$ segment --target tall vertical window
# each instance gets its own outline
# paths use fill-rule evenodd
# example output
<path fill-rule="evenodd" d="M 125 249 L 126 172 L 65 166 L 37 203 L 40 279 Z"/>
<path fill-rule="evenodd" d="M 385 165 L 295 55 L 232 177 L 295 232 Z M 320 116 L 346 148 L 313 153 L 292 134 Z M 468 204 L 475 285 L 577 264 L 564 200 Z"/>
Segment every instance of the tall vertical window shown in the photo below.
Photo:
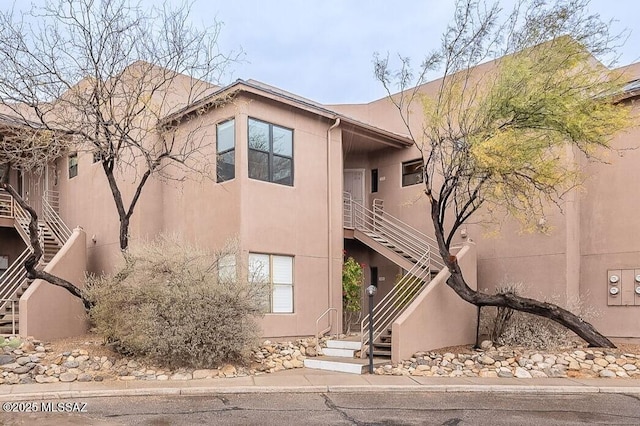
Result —
<path fill-rule="evenodd" d="M 421 183 L 423 182 L 423 161 L 420 159 L 402 163 L 402 185 L 403 187 Z"/>
<path fill-rule="evenodd" d="M 217 153 L 217 182 L 222 182 L 230 180 L 235 177 L 235 120 L 233 119 L 218 124 L 216 133 Z"/>
<path fill-rule="evenodd" d="M 77 153 L 73 153 L 68 155 L 68 174 L 69 178 L 72 178 L 78 175 L 78 158 Z"/>
<path fill-rule="evenodd" d="M 289 129 L 254 119 L 249 118 L 248 123 L 249 166 L 249 177 L 255 179 L 291 186 L 293 185 L 293 131 Z"/>
<path fill-rule="evenodd" d="M 378 191 L 378 180 L 379 182 L 378 173 L 378 169 L 372 169 L 371 172 L 371 192 L 373 193 L 377 193 Z"/>
<path fill-rule="evenodd" d="M 265 296 L 264 307 L 265 312 L 278 313 L 293 313 L 293 257 L 277 255 L 249 253 L 249 276 L 258 283 L 268 286 Z"/>

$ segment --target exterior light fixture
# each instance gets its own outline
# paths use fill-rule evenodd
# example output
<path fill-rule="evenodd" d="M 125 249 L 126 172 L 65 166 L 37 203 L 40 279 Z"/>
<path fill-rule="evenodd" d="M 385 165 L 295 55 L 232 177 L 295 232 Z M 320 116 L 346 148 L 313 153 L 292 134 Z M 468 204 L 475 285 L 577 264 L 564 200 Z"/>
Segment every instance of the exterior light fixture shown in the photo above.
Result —
<path fill-rule="evenodd" d="M 620 278 L 616 275 L 611 275 L 609 279 L 609 281 L 611 284 L 615 284 L 618 283 L 619 279 Z M 637 276 L 636 279 L 638 278 Z"/>
<path fill-rule="evenodd" d="M 635 276 L 635 281 L 640 283 L 640 274 L 639 274 Z"/>
<path fill-rule="evenodd" d="M 640 295 L 640 286 L 637 286 L 635 289 L 635 293 L 638 295 Z"/>
<path fill-rule="evenodd" d="M 612 287 L 609 289 L 609 293 L 614 296 L 618 294 L 619 292 L 619 288 L 617 287 Z"/>

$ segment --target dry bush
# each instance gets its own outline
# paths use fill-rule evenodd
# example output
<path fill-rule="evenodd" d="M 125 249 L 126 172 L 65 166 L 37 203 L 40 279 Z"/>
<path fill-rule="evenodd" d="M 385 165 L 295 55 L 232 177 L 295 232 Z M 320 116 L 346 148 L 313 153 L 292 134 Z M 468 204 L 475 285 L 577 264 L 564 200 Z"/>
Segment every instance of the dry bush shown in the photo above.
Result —
<path fill-rule="evenodd" d="M 502 307 L 483 307 L 481 311 L 481 330 L 495 343 L 501 345 L 526 347 L 541 350 L 555 349 L 570 346 L 578 338 L 575 334 L 566 328 L 549 319 L 535 315 L 517 311 Z M 582 317 L 591 319 L 597 316 L 598 312 L 584 304 L 580 299 L 572 300 L 567 303 L 561 303 L 560 297 L 554 296 L 546 299 L 551 302 L 560 305 L 566 305 L 565 308 L 573 312 L 580 312 Z M 521 296 L 524 287 L 522 283 L 509 283 L 500 285 L 496 290 L 496 294 L 514 293 Z"/>
<path fill-rule="evenodd" d="M 239 257 L 235 243 L 218 252 L 211 253 L 182 242 L 176 236 L 161 236 L 155 241 L 133 247 L 126 253 L 124 266 L 114 275 L 89 278 L 87 293 L 96 304 L 89 314 L 96 328 L 119 352 L 135 356 L 140 356 L 170 367 L 210 368 L 227 362 L 242 363 L 247 362 L 251 347 L 257 343 L 259 328 L 256 320 L 262 313 L 261 306 L 266 286 L 251 279 L 236 279 L 235 260 Z"/>

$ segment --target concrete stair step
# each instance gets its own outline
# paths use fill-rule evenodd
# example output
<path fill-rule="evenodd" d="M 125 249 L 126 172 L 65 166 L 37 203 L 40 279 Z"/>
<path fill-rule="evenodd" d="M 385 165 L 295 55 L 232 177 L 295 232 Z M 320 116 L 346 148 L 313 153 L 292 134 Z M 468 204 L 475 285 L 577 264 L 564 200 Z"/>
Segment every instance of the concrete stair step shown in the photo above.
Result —
<path fill-rule="evenodd" d="M 356 350 L 352 349 L 335 348 L 327 347 L 322 349 L 322 353 L 326 356 L 334 357 L 347 358 L 353 358 L 355 354 Z"/>
<path fill-rule="evenodd" d="M 349 349 L 356 350 L 360 350 L 361 346 L 360 339 L 359 337 L 358 340 L 350 340 L 344 339 L 334 340 L 334 339 L 326 341 L 327 348 Z"/>
<path fill-rule="evenodd" d="M 305 368 L 348 373 L 353 374 L 362 374 L 368 371 L 369 360 L 365 359 L 353 358 L 349 359 L 336 357 L 320 356 L 321 357 L 306 358 L 304 361 Z M 389 363 L 388 359 L 374 359 L 374 367 Z"/>

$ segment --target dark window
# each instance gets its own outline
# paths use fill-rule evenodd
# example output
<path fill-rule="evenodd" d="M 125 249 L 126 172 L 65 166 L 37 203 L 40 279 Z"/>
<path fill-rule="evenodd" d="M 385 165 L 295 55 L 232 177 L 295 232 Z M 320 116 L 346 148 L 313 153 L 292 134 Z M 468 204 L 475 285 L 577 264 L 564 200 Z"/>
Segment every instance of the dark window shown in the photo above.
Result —
<path fill-rule="evenodd" d="M 72 178 L 78 175 L 78 158 L 77 153 L 71 153 L 73 154 L 69 154 L 68 161 L 68 174 L 69 178 Z"/>
<path fill-rule="evenodd" d="M 249 178 L 293 186 L 293 131 L 289 129 L 254 119 L 249 118 L 248 123 L 249 169 Z"/>
<path fill-rule="evenodd" d="M 371 192 L 373 193 L 377 193 L 378 191 L 378 169 L 372 169 L 371 172 Z"/>
<path fill-rule="evenodd" d="M 235 177 L 235 121 L 232 119 L 217 125 L 217 135 L 216 139 L 217 143 L 217 182 L 222 182 L 230 180 Z"/>
<path fill-rule="evenodd" d="M 378 268 L 376 267 L 370 267 L 370 272 L 371 284 L 375 286 L 376 288 L 378 285 Z"/>
<path fill-rule="evenodd" d="M 423 161 L 420 159 L 407 162 L 402 163 L 402 186 L 404 187 L 416 184 L 423 183 Z"/>

